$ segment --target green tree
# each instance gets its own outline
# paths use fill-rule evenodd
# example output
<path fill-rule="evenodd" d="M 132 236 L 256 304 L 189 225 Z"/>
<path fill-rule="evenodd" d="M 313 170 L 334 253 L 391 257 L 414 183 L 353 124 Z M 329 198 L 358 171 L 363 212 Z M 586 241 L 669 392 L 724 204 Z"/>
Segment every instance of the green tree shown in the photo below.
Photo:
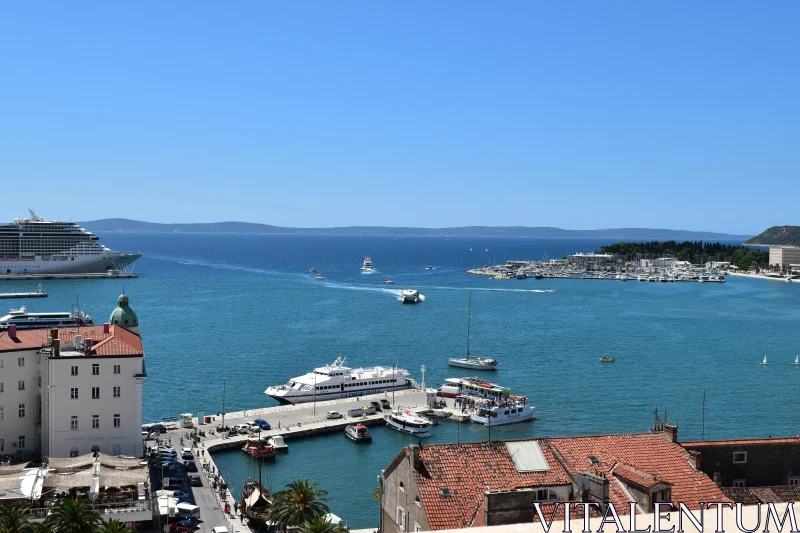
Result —
<path fill-rule="evenodd" d="M 34 527 L 29 520 L 30 517 L 27 508 L 19 505 L 9 507 L 0 507 L 0 533 L 34 533 Z"/>
<path fill-rule="evenodd" d="M 101 524 L 102 520 L 99 514 L 88 505 L 73 499 L 65 499 L 56 507 L 51 515 L 46 518 L 45 523 L 48 533 L 86 533 L 94 531 Z"/>
<path fill-rule="evenodd" d="M 373 492 L 373 499 L 377 501 L 380 501 L 382 496 L 382 492 L 381 487 L 379 484 L 378 486 L 376 486 Z"/>
<path fill-rule="evenodd" d="M 137 533 L 136 529 L 130 525 L 115 519 L 110 519 L 107 521 L 103 522 L 100 526 L 95 529 L 95 533 Z"/>
<path fill-rule="evenodd" d="M 268 519 L 277 525 L 279 530 L 284 530 L 288 527 L 302 524 L 329 513 L 329 508 L 326 502 L 327 491 L 318 488 L 318 483 L 307 480 L 298 480 L 288 484 L 286 488 L 276 493 L 274 497 L 273 503 L 268 512 Z"/>
<path fill-rule="evenodd" d="M 324 516 L 319 516 L 317 517 L 306 521 L 301 524 L 299 529 L 300 533 L 344 533 L 348 530 L 338 525 L 332 523 L 328 517 Z"/>

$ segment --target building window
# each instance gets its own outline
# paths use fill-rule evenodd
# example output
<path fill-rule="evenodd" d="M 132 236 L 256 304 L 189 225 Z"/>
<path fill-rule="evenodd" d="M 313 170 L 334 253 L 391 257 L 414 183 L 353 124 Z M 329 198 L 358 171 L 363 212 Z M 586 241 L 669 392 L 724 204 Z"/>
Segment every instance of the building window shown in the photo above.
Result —
<path fill-rule="evenodd" d="M 78 430 L 78 416 L 71 416 L 70 425 L 70 429 L 73 430 Z"/>
<path fill-rule="evenodd" d="M 114 386 L 113 389 L 113 397 L 116 398 L 120 398 L 121 396 L 121 387 L 119 386 Z"/>
<path fill-rule="evenodd" d="M 746 480 L 744 479 L 734 479 L 732 482 L 732 486 L 738 488 L 745 488 L 746 486 Z"/>
<path fill-rule="evenodd" d="M 400 481 L 399 484 L 399 489 L 401 492 L 405 492 L 404 488 L 404 484 L 403 481 Z"/>
<path fill-rule="evenodd" d="M 419 496 L 417 495 L 415 498 L 415 504 L 419 507 L 421 507 L 421 504 Z"/>
<path fill-rule="evenodd" d="M 559 500 L 558 496 L 556 492 L 546 488 L 544 489 L 538 489 L 536 492 L 536 501 L 544 501 Z"/>
<path fill-rule="evenodd" d="M 117 444 L 112 447 L 112 454 L 113 456 L 117 456 L 121 455 L 121 446 Z"/>
<path fill-rule="evenodd" d="M 0 393 L 4 392 L 4 383 L 2 382 L 0 382 Z"/>
<path fill-rule="evenodd" d="M 18 449 L 24 449 L 25 447 L 25 437 L 26 436 L 22 435 L 18 437 Z"/>
<path fill-rule="evenodd" d="M 114 414 L 113 419 L 113 427 L 115 428 L 119 428 L 121 427 L 120 414 Z"/>
<path fill-rule="evenodd" d="M 24 403 L 18 405 L 18 417 L 20 418 L 24 418 L 25 416 L 25 405 Z"/>
<path fill-rule="evenodd" d="M 38 388 L 41 388 L 42 380 L 41 375 L 38 375 L 37 378 L 37 384 Z"/>
<path fill-rule="evenodd" d="M 396 523 L 402 531 L 405 531 L 405 519 L 406 517 L 404 509 L 399 506 L 396 509 Z"/>
<path fill-rule="evenodd" d="M 99 387 L 92 387 L 92 399 L 99 399 Z"/>
<path fill-rule="evenodd" d="M 0 359 L 0 368 L 4 368 L 4 359 Z"/>
<path fill-rule="evenodd" d="M 71 366 L 71 375 L 73 376 L 77 376 L 78 374 L 78 366 Z"/>
<path fill-rule="evenodd" d="M 92 418 L 92 428 L 99 428 L 99 415 L 93 415 Z"/>
<path fill-rule="evenodd" d="M 747 452 L 745 451 L 741 451 L 739 452 L 734 452 L 733 455 L 733 463 L 736 464 L 743 464 L 747 462 Z"/>
<path fill-rule="evenodd" d="M 18 360 L 18 366 L 20 367 L 24 367 L 25 365 L 25 358 L 23 357 L 19 357 Z"/>
<path fill-rule="evenodd" d="M 4 452 L 4 438 L 0 438 L 0 452 Z"/>
<path fill-rule="evenodd" d="M 23 391 L 25 390 L 25 382 L 24 380 L 20 380 L 19 382 L 18 380 L 18 390 Z"/>
<path fill-rule="evenodd" d="M 92 375 L 99 375 L 99 364 L 93 364 L 92 367 Z"/>
<path fill-rule="evenodd" d="M 71 389 L 70 395 L 71 399 L 79 399 L 79 397 L 78 388 L 74 387 Z"/>
<path fill-rule="evenodd" d="M 791 486 L 796 486 L 800 485 L 800 476 L 789 476 L 787 480 L 787 484 Z"/>
<path fill-rule="evenodd" d="M 121 369 L 121 365 L 117 364 L 116 363 L 113 367 L 113 373 L 116 374 L 120 374 Z"/>
<path fill-rule="evenodd" d="M 2 406 L 0 406 L 0 420 L 4 420 L 4 407 Z"/>

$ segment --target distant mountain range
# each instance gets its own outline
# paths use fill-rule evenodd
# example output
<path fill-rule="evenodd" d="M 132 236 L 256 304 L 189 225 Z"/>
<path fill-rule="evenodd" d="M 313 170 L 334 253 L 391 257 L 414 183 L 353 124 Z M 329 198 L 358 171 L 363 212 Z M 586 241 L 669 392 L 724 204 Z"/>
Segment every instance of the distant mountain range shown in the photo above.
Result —
<path fill-rule="evenodd" d="M 800 246 L 800 226 L 773 226 L 756 236 L 745 242 L 745 244 L 761 245 L 765 246 L 769 245 Z"/>
<path fill-rule="evenodd" d="M 443 228 L 426 228 L 363 226 L 320 228 L 294 228 L 243 222 L 191 223 L 161 224 L 118 218 L 112 218 L 78 223 L 92 232 L 177 232 L 196 233 L 200 232 L 221 233 L 295 234 L 338 235 L 454 236 L 489 237 L 587 238 L 633 240 L 745 240 L 752 236 L 710 232 L 643 228 L 625 228 L 590 230 L 568 230 L 552 227 L 535 227 L 513 226 L 504 227 L 474 226 Z"/>

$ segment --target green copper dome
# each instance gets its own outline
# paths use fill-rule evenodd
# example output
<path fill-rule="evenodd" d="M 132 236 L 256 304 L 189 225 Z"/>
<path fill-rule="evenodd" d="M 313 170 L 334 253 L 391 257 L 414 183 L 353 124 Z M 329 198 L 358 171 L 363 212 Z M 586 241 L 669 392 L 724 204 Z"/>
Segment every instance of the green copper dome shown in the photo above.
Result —
<path fill-rule="evenodd" d="M 139 327 L 137 315 L 129 306 L 129 301 L 128 296 L 123 293 L 118 300 L 118 307 L 114 309 L 109 319 L 109 323 L 113 325 L 118 325 L 128 329 L 137 328 Z"/>

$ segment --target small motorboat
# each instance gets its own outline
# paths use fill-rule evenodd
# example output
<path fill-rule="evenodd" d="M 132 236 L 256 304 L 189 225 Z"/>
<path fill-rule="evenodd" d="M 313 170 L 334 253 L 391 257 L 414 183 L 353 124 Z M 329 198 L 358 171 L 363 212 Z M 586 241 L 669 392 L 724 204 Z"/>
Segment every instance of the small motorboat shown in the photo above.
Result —
<path fill-rule="evenodd" d="M 555 291 L 555 289 L 549 288 L 544 291 L 547 293 L 554 293 Z"/>
<path fill-rule="evenodd" d="M 613 357 L 607 357 L 605 356 L 600 358 L 600 362 L 615 362 L 615 358 Z"/>
<path fill-rule="evenodd" d="M 386 278 L 384 280 L 385 285 L 386 284 L 394 284 L 394 281 L 392 279 Z"/>
<path fill-rule="evenodd" d="M 359 424 L 352 425 L 346 425 L 345 431 L 345 435 L 353 441 L 356 442 L 371 442 L 372 438 L 366 426 Z"/>
<path fill-rule="evenodd" d="M 435 268 L 436 267 L 430 266 L 430 265 L 425 267 L 426 270 L 434 270 Z"/>
<path fill-rule="evenodd" d="M 309 271 L 309 273 L 317 273 L 317 269 L 314 267 L 312 267 Z"/>
<path fill-rule="evenodd" d="M 256 439 L 248 439 L 241 450 L 257 459 L 266 459 L 275 458 L 277 451 L 266 442 Z"/>
<path fill-rule="evenodd" d="M 414 289 L 406 289 L 402 291 L 401 296 L 402 303 L 407 304 L 405 303 L 414 304 L 421 302 L 421 297 L 418 290 Z"/>
<path fill-rule="evenodd" d="M 288 445 L 284 442 L 284 437 L 280 435 L 275 435 L 277 436 L 270 437 L 267 442 L 268 446 L 272 447 L 276 452 L 288 452 Z"/>
<path fill-rule="evenodd" d="M 323 280 L 325 279 L 324 275 L 320 274 L 318 274 L 314 276 L 315 281 L 316 280 Z"/>
<path fill-rule="evenodd" d="M 401 407 L 398 407 L 384 415 L 384 419 L 390 427 L 398 431 L 411 434 L 420 437 L 427 437 L 431 436 L 429 429 L 431 425 L 431 420 L 423 416 L 412 413 L 409 409 L 405 409 Z"/>

